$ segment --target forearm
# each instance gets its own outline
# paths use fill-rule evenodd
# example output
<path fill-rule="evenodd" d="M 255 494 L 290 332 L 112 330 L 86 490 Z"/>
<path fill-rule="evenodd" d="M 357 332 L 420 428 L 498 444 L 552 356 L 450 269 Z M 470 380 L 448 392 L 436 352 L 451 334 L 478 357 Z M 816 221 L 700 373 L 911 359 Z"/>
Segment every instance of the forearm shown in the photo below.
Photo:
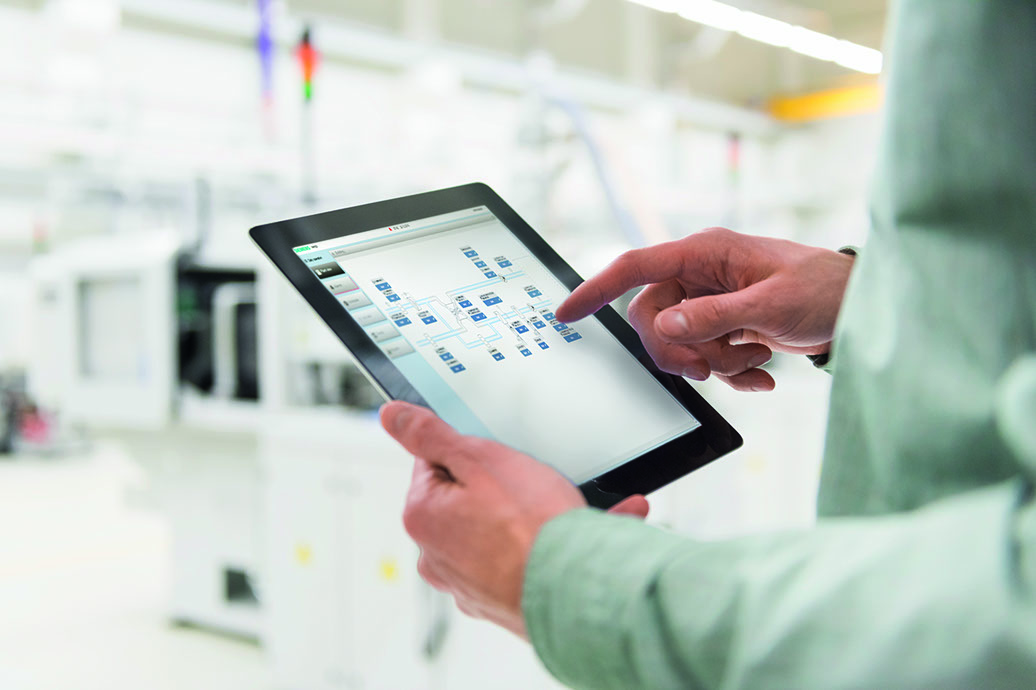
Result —
<path fill-rule="evenodd" d="M 524 607 L 530 638 L 546 664 L 561 680 L 576 687 L 611 688 L 769 687 L 822 688 L 881 687 L 960 685 L 989 688 L 1036 675 L 1036 612 L 1030 592 L 1032 572 L 1025 569 L 1036 547 L 1034 507 L 1020 504 L 1021 481 L 956 498 L 916 513 L 880 519 L 832 522 L 809 532 L 712 544 L 695 543 L 626 519 L 578 511 L 548 523 L 537 542 L 526 575 Z"/>

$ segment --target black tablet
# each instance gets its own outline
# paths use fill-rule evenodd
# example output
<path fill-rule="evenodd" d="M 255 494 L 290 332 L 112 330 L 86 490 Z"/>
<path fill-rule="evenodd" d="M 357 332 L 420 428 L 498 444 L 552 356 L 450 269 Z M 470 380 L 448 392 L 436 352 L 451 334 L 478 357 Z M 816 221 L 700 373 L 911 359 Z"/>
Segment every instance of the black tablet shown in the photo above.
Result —
<path fill-rule="evenodd" d="M 383 395 L 428 406 L 459 431 L 498 440 L 553 466 L 579 485 L 590 504 L 604 509 L 633 494 L 649 493 L 741 446 L 739 434 L 681 378 L 657 370 L 635 332 L 610 306 L 574 325 L 558 322 L 553 310 L 582 280 L 570 266 L 490 188 L 480 183 L 468 185 L 258 226 L 250 231 L 251 237 L 336 334 Z"/>

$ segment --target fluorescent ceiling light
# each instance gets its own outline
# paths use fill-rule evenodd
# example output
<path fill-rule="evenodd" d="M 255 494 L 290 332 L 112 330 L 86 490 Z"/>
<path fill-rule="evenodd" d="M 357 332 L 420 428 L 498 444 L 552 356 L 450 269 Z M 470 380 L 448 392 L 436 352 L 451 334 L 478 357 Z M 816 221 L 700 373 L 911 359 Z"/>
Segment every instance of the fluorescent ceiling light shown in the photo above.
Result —
<path fill-rule="evenodd" d="M 738 9 L 724 3 L 711 0 L 702 0 L 697 2 L 678 3 L 676 11 L 678 15 L 688 20 L 729 31 L 736 30 L 741 13 Z"/>
<path fill-rule="evenodd" d="M 877 74 L 882 70 L 883 57 L 880 51 L 756 13 L 744 10 L 716 0 L 629 0 L 637 4 L 663 12 L 674 13 L 685 19 L 721 30 L 733 32 L 750 39 L 778 47 L 788 48 L 797 53 L 818 59 L 835 63 L 847 68 L 864 73 Z"/>
<path fill-rule="evenodd" d="M 793 36 L 794 26 L 788 23 L 748 11 L 741 11 L 739 21 L 735 29 L 737 33 L 747 38 L 779 47 L 788 47 Z"/>

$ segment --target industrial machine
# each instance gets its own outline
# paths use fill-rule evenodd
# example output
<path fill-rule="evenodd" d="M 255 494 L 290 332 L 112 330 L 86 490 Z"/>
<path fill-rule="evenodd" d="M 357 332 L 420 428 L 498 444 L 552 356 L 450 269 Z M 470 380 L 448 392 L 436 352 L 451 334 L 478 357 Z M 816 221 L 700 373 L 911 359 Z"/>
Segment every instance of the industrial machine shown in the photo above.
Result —
<path fill-rule="evenodd" d="M 157 232 L 132 238 L 100 237 L 58 248 L 32 263 L 35 327 L 46 347 L 34 352 L 29 384 L 49 405 L 96 434 L 121 441 L 146 473 L 146 487 L 130 497 L 136 504 L 167 516 L 171 538 L 168 620 L 257 640 L 267 650 L 277 688 L 443 688 L 476 685 L 508 668 L 500 687 L 551 687 L 552 681 L 527 644 L 492 626 L 462 617 L 449 600 L 416 577 L 417 550 L 404 532 L 400 516 L 413 460 L 380 430 L 375 411 L 382 400 L 350 362 L 346 351 L 268 267 L 201 259 L 167 235 Z"/>

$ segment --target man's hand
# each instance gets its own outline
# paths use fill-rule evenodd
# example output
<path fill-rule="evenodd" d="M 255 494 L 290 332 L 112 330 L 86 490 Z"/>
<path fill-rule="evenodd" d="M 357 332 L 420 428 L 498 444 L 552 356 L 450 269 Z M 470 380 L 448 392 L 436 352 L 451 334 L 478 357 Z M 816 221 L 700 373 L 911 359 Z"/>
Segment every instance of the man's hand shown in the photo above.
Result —
<path fill-rule="evenodd" d="M 587 505 L 578 489 L 555 470 L 519 452 L 489 440 L 461 435 L 427 409 L 401 402 L 393 402 L 381 407 L 381 422 L 386 431 L 416 457 L 414 471 L 403 519 L 406 530 L 422 549 L 417 570 L 433 587 L 453 594 L 460 609 L 471 616 L 488 619 L 524 637 L 525 628 L 521 610 L 521 598 L 525 567 L 534 541 L 543 524 L 560 514 Z M 644 517 L 647 513 L 647 501 L 635 495 L 612 510 Z"/>
<path fill-rule="evenodd" d="M 672 242 L 626 252 L 601 272 L 577 288 L 555 312 L 561 322 L 576 321 L 590 315 L 636 286 L 648 285 L 630 304 L 629 318 L 658 366 L 665 371 L 704 381 L 711 373 L 738 390 L 771 391 L 775 384 L 769 373 L 757 368 L 771 359 L 773 350 L 799 354 L 827 353 L 853 262 L 851 256 L 781 240 L 744 235 L 717 227 Z"/>

